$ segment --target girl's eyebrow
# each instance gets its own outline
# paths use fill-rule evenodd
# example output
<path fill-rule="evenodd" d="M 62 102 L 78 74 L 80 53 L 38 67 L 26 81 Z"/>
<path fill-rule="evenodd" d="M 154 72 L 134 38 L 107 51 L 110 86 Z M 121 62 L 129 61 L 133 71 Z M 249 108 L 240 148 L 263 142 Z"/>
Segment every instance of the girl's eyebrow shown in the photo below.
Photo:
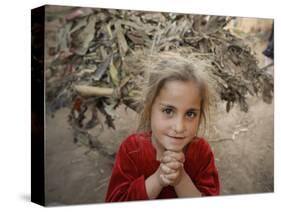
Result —
<path fill-rule="evenodd" d="M 167 104 L 161 103 L 159 103 L 161 106 L 171 108 L 176 110 L 177 108 L 175 106 Z M 195 111 L 200 111 L 200 109 L 196 108 L 191 108 L 187 109 L 187 112 L 195 112 L 193 111 L 197 112 Z"/>
<path fill-rule="evenodd" d="M 175 109 L 177 108 L 173 106 L 172 105 L 160 103 L 160 105 L 164 107 L 167 107 Z"/>
<path fill-rule="evenodd" d="M 196 108 L 195 108 L 191 108 L 187 110 L 188 112 L 199 111 L 201 110 Z"/>

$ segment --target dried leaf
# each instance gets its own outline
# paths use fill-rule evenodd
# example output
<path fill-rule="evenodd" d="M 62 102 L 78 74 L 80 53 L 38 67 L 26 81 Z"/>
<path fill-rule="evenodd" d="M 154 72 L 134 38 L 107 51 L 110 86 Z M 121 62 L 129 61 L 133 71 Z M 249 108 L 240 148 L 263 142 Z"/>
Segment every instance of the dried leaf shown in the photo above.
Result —
<path fill-rule="evenodd" d="M 142 21 L 146 23 L 149 22 L 157 24 L 160 23 L 164 23 L 166 20 L 165 16 L 161 13 L 146 13 L 141 16 Z"/>
<path fill-rule="evenodd" d="M 98 102 L 97 106 L 99 111 L 104 115 L 106 119 L 105 122 L 106 123 L 108 127 L 115 129 L 116 129 L 115 124 L 114 126 L 114 121 L 113 117 L 109 114 L 108 113 L 105 109 L 106 108 L 106 104 L 102 102 Z"/>
<path fill-rule="evenodd" d="M 89 49 L 89 45 L 94 37 L 95 33 L 95 29 L 96 21 L 95 16 L 91 15 L 88 19 L 88 23 L 85 27 L 75 34 L 73 40 L 72 38 L 73 44 L 73 50 L 76 54 L 81 55 L 85 55 L 88 49 Z"/>
<path fill-rule="evenodd" d="M 76 20 L 72 22 L 72 27 L 70 31 L 70 33 L 71 33 L 75 32 L 83 27 L 85 27 L 88 23 L 87 19 L 89 18 L 87 17 L 82 17 L 84 18 L 76 19 Z"/>
<path fill-rule="evenodd" d="M 83 69 L 76 74 L 78 77 L 83 77 L 85 75 L 93 75 L 97 69 L 98 68 L 94 65 L 95 66 L 91 66 L 91 68 Z"/>
<path fill-rule="evenodd" d="M 113 60 L 112 58 L 110 65 L 109 73 L 112 81 L 115 87 L 118 87 L 119 86 L 119 82 L 120 82 L 119 78 L 118 74 L 119 75 L 118 71 L 114 65 Z"/>
<path fill-rule="evenodd" d="M 99 64 L 97 70 L 94 75 L 93 78 L 97 81 L 101 79 L 101 78 L 105 73 L 108 67 L 109 66 L 112 59 L 112 57 L 110 54 L 105 60 L 103 63 Z"/>
<path fill-rule="evenodd" d="M 122 30 L 120 22 L 116 22 L 115 25 L 117 36 L 117 40 L 120 54 L 122 58 L 124 58 L 128 50 L 128 47 L 127 42 L 123 33 Z"/>

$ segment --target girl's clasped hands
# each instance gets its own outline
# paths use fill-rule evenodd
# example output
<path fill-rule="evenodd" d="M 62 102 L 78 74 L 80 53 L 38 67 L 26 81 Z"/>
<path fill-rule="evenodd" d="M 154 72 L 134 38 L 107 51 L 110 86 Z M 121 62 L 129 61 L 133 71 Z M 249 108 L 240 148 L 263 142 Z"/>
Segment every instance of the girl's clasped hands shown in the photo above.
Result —
<path fill-rule="evenodd" d="M 180 182 L 182 174 L 184 171 L 184 166 L 185 158 L 183 152 L 178 152 L 167 150 L 163 152 L 163 154 L 160 161 L 161 163 L 159 169 L 159 174 L 160 182 L 163 187 L 168 186 L 175 186 Z"/>

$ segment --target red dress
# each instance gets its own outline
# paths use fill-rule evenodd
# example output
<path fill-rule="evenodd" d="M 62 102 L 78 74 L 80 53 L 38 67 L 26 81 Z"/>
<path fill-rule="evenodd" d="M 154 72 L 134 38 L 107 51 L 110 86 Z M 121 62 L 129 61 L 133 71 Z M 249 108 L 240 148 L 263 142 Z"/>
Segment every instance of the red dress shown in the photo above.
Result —
<path fill-rule="evenodd" d="M 158 169 L 160 162 L 156 160 L 156 150 L 152 144 L 151 139 L 151 133 L 145 134 L 134 134 L 125 139 L 121 145 L 117 154 L 106 196 L 106 202 L 130 201 L 133 200 L 148 200 L 148 196 L 145 187 L 145 180 L 150 176 Z M 184 168 L 186 172 L 190 177 L 197 188 L 203 196 L 219 195 L 220 188 L 218 172 L 215 166 L 214 156 L 208 143 L 203 138 L 196 138 L 188 144 L 185 153 L 185 159 Z M 172 186 L 164 187 L 156 199 L 177 198 L 177 194 Z"/>

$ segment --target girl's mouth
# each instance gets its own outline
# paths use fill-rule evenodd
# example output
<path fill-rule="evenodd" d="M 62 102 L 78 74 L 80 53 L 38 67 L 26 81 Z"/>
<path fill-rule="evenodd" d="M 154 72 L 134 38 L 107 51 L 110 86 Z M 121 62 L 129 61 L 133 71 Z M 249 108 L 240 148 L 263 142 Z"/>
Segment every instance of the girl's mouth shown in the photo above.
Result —
<path fill-rule="evenodd" d="M 169 135 L 167 136 L 173 139 L 177 139 L 182 140 L 186 138 L 184 137 L 182 137 L 172 136 Z"/>

